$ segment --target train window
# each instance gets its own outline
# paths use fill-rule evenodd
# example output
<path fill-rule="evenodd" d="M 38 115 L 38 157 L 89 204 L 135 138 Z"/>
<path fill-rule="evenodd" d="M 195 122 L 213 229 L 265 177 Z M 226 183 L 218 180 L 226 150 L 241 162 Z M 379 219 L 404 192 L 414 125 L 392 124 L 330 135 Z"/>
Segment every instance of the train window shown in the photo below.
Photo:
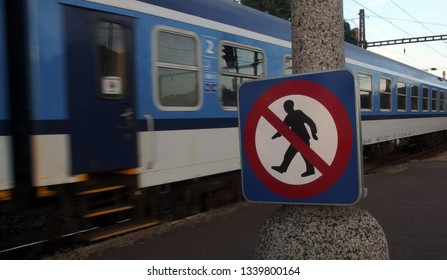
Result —
<path fill-rule="evenodd" d="M 391 80 L 386 78 L 381 78 L 380 81 L 379 89 L 380 91 L 380 109 L 383 110 L 391 110 Z"/>
<path fill-rule="evenodd" d="M 286 75 L 292 75 L 293 71 L 292 64 L 292 57 L 290 55 L 286 55 L 284 59 L 284 69 L 283 74 Z"/>
<path fill-rule="evenodd" d="M 442 111 L 447 111 L 447 96 L 446 92 L 442 91 L 440 91 L 440 101 L 439 110 Z"/>
<path fill-rule="evenodd" d="M 428 88 L 426 87 L 422 87 L 422 110 L 424 111 L 428 111 L 429 107 L 428 108 L 429 101 L 429 97 Z"/>
<path fill-rule="evenodd" d="M 111 22 L 101 22 L 97 25 L 96 38 L 98 52 L 100 77 L 101 81 L 101 97 L 115 99 L 124 97 L 125 93 L 124 91 L 125 87 L 125 61 L 126 57 L 125 48 L 125 31 L 122 26 Z"/>
<path fill-rule="evenodd" d="M 157 49 L 154 63 L 156 68 L 156 80 L 158 104 L 167 109 L 169 108 L 177 110 L 190 110 L 199 106 L 199 84 L 198 41 L 194 34 L 175 29 L 160 28 L 156 34 L 156 45 Z"/>
<path fill-rule="evenodd" d="M 406 83 L 402 82 L 398 82 L 397 85 L 397 109 L 400 111 L 406 111 L 407 109 L 407 90 Z"/>
<path fill-rule="evenodd" d="M 436 89 L 432 89 L 431 94 L 431 111 L 433 112 L 437 112 L 438 110 L 438 106 L 437 108 L 438 102 L 438 91 Z"/>
<path fill-rule="evenodd" d="M 244 81 L 265 77 L 264 64 L 264 54 L 259 50 L 248 47 L 233 45 L 228 43 L 224 43 L 221 49 L 220 67 L 221 99 L 221 103 L 224 108 L 236 109 L 237 103 L 237 92 L 238 86 Z"/>
<path fill-rule="evenodd" d="M 360 95 L 361 109 L 364 110 L 371 110 L 372 108 L 372 77 L 369 75 L 358 73 L 357 76 L 358 76 L 359 86 Z"/>
<path fill-rule="evenodd" d="M 419 86 L 417 85 L 411 85 L 411 110 L 414 111 L 419 111 Z"/>

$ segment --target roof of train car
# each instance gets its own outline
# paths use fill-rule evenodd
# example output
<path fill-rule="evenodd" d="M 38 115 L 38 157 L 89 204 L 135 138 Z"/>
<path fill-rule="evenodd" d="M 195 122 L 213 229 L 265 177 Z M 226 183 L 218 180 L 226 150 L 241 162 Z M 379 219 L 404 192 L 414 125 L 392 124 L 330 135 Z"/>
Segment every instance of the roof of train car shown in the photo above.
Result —
<path fill-rule="evenodd" d="M 280 18 L 275 17 L 246 6 L 238 4 L 230 0 L 144 0 L 137 0 L 192 15 L 230 25 L 256 32 L 287 41 L 291 41 L 290 28 L 290 22 Z"/>
<path fill-rule="evenodd" d="M 280 18 L 275 17 L 246 6 L 238 4 L 230 0 L 184 0 L 180 1 L 176 0 L 137 0 L 192 15 L 245 29 L 287 41 L 291 41 L 291 26 L 290 22 Z M 358 61 L 381 68 L 390 69 L 398 73 L 404 73 L 409 76 L 416 77 L 430 81 L 439 83 L 438 77 L 426 72 L 383 56 L 347 43 L 345 45 L 347 57 L 353 60 Z"/>
<path fill-rule="evenodd" d="M 348 43 L 345 43 L 346 58 L 362 63 L 369 64 L 365 67 L 369 67 L 373 66 L 379 69 L 385 69 L 388 71 L 392 71 L 401 76 L 404 75 L 422 80 L 429 82 L 440 84 L 441 82 L 440 77 L 434 75 L 428 72 L 421 70 L 400 62 L 392 59 L 361 48 Z M 447 85 L 445 82 L 441 86 L 446 87 Z"/>

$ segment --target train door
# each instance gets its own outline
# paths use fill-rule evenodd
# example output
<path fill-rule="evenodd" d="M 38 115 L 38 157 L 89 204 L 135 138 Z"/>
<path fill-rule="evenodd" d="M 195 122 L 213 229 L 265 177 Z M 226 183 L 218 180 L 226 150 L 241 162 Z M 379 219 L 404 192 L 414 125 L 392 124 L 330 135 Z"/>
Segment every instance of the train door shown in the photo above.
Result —
<path fill-rule="evenodd" d="M 76 174 L 133 168 L 137 166 L 135 104 L 133 46 L 133 18 L 67 6 L 65 10 L 66 20 L 66 38 L 68 97 L 70 116 L 72 174 Z"/>

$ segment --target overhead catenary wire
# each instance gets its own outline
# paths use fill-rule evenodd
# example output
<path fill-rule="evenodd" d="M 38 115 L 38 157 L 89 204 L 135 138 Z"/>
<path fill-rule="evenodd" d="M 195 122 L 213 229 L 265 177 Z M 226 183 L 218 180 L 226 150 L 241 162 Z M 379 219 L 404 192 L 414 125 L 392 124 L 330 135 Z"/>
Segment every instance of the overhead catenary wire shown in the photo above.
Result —
<path fill-rule="evenodd" d="M 398 29 L 411 37 L 413 37 L 413 35 L 412 35 L 400 27 L 395 24 L 391 21 L 388 20 L 384 17 L 378 14 L 372 10 L 368 8 L 362 4 L 355 0 L 351 0 L 354 2 L 365 9 L 372 13 L 378 17 L 382 19 L 392 25 Z"/>
<path fill-rule="evenodd" d="M 397 39 L 398 40 L 404 37 L 412 38 L 416 36 L 414 36 L 402 27 L 403 26 L 395 23 L 397 21 L 402 21 L 413 22 L 418 24 L 422 26 L 424 30 L 428 30 L 432 34 L 434 34 L 433 30 L 426 26 L 429 25 L 447 26 L 447 25 L 433 23 L 423 22 L 419 20 L 414 16 L 412 15 L 401 6 L 393 0 L 389 1 L 400 10 L 410 17 L 411 21 L 409 20 L 392 18 L 388 18 L 378 13 L 356 0 L 351 0 L 355 3 L 364 9 L 368 11 L 369 15 L 366 17 L 370 19 L 369 23 L 374 25 L 374 21 L 370 20 L 375 17 L 379 18 L 403 33 L 405 35 Z M 443 58 L 447 58 L 446 54 L 434 48 L 425 42 L 424 45 Z M 382 38 L 384 34 L 384 28 L 379 28 L 381 34 Z M 446 43 L 443 37 L 440 41 Z M 404 54 L 408 57 L 408 51 Z M 426 41 L 431 41 L 430 39 Z M 422 68 L 427 68 L 426 66 Z M 419 63 L 416 64 L 420 65 Z"/>
<path fill-rule="evenodd" d="M 386 17 L 382 17 L 384 18 L 388 21 L 395 21 L 413 23 L 421 23 L 425 25 L 447 27 L 447 24 L 438 23 L 430 22 L 423 22 L 412 20 L 400 18 Z M 359 17 L 355 17 L 355 18 L 344 19 L 347 21 L 352 21 L 354 22 L 359 20 Z M 372 15 L 368 15 L 367 18 L 380 18 L 380 17 Z M 354 13 L 351 11 L 350 11 L 350 12 Z"/>
<path fill-rule="evenodd" d="M 434 35 L 436 35 L 435 32 L 434 32 L 430 29 L 424 24 L 417 19 L 403 8 L 394 1 L 392 0 L 390 0 L 392 3 L 409 16 L 424 28 L 429 31 Z M 443 40 L 444 43 L 447 43 L 446 40 Z M 437 50 L 434 51 L 438 52 Z M 432 49 L 434 50 L 433 47 Z"/>

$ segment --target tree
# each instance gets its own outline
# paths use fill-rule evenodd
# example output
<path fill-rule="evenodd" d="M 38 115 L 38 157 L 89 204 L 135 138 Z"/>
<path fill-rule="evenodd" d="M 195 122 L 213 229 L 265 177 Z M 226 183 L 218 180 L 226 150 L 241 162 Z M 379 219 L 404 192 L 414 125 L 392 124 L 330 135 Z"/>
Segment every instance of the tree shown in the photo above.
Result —
<path fill-rule="evenodd" d="M 348 22 L 344 21 L 344 33 L 345 31 L 344 38 L 345 42 L 347 42 L 354 45 L 358 45 L 358 43 L 357 39 L 355 35 L 354 29 L 351 29 L 350 25 Z"/>
<path fill-rule="evenodd" d="M 282 18 L 288 20 L 290 20 L 291 17 L 290 0 L 240 0 L 242 1 L 237 1 L 242 4 L 256 9 L 270 14 L 274 16 Z"/>
<path fill-rule="evenodd" d="M 291 0 L 232 0 L 239 3 L 256 9 L 270 14 L 290 21 L 291 17 Z M 344 24 L 345 36 L 345 41 L 352 44 L 357 45 L 357 42 L 355 38 L 354 31 L 350 28 L 350 24 L 346 20 Z"/>

